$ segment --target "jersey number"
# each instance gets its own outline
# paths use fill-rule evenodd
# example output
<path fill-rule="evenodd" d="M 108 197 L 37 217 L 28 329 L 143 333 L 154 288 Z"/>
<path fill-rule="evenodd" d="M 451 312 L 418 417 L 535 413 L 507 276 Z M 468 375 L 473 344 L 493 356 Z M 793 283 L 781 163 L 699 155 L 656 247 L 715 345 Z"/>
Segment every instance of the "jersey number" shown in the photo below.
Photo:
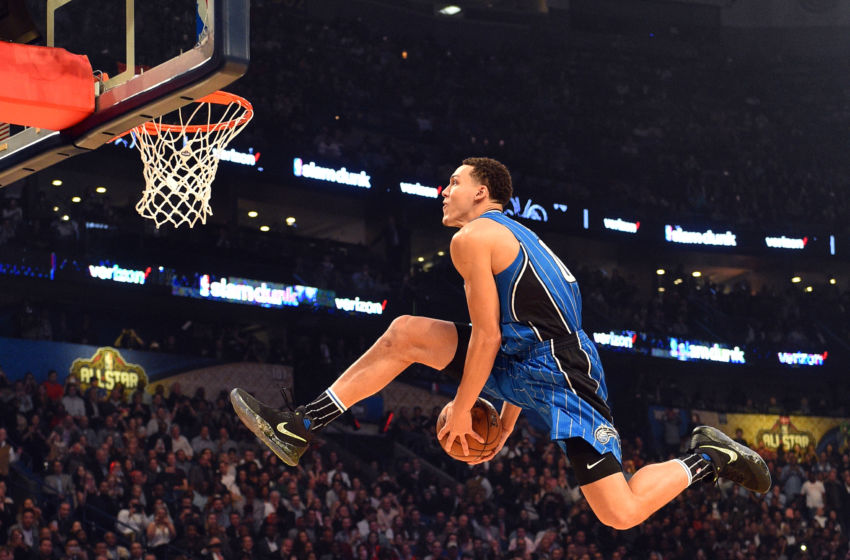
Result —
<path fill-rule="evenodd" d="M 575 278 L 564 264 L 552 251 L 542 240 L 538 239 L 539 243 L 544 250 L 549 254 L 560 270 L 564 278 L 567 282 L 572 283 L 576 282 Z"/>

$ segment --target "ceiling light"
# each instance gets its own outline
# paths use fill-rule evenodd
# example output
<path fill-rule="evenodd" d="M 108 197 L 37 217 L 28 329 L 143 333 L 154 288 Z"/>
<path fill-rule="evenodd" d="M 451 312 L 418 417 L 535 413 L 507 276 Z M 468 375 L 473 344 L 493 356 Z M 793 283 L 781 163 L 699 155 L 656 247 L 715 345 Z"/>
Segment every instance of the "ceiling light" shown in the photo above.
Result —
<path fill-rule="evenodd" d="M 253 210 L 251 211 L 249 211 L 247 215 L 251 218 L 255 218 L 258 216 L 258 212 Z"/>
<path fill-rule="evenodd" d="M 63 183 L 64 182 L 60 179 L 55 179 L 50 183 L 54 186 L 61 186 Z"/>
<path fill-rule="evenodd" d="M 449 16 L 454 16 L 462 12 L 462 8 L 456 5 L 448 5 L 438 10 L 438 14 Z"/>
<path fill-rule="evenodd" d="M 675 284 L 673 285 L 679 285 L 683 283 L 683 279 L 681 278 L 676 278 L 673 283 Z"/>
<path fill-rule="evenodd" d="M 805 289 L 806 292 L 813 292 L 813 287 L 811 286 L 807 286 Z"/>
<path fill-rule="evenodd" d="M 107 191 L 106 187 L 100 186 L 95 189 L 96 193 L 101 194 L 106 193 Z"/>
<path fill-rule="evenodd" d="M 58 206 L 54 206 L 53 208 L 53 212 L 57 212 L 59 211 L 59 207 Z"/>
<path fill-rule="evenodd" d="M 62 221 L 69 221 L 70 217 L 66 214 L 61 217 Z"/>
<path fill-rule="evenodd" d="M 420 256 L 420 257 L 417 258 L 417 261 L 420 262 L 424 262 L 425 258 Z"/>
<path fill-rule="evenodd" d="M 829 281 L 829 282 L 831 285 L 835 285 L 837 282 L 838 281 L 834 278 L 830 278 Z"/>
<path fill-rule="evenodd" d="M 702 273 L 699 271 L 693 271 L 692 274 L 693 277 L 698 278 L 702 276 Z"/>
<path fill-rule="evenodd" d="M 441 250 L 437 252 L 437 255 L 442 257 L 443 256 L 445 255 L 445 252 Z"/>
<path fill-rule="evenodd" d="M 270 227 L 266 225 L 260 226 L 260 231 L 265 232 L 266 232 L 270 231 Z"/>
<path fill-rule="evenodd" d="M 665 288 L 663 287 L 658 287 L 658 292 L 662 293 L 665 292 Z"/>
<path fill-rule="evenodd" d="M 791 278 L 791 282 L 794 283 L 800 283 L 801 281 L 801 277 L 799 276 L 795 276 Z"/>
<path fill-rule="evenodd" d="M 296 218 L 291 216 L 285 219 L 285 222 L 287 226 L 293 226 L 296 222 Z"/>
<path fill-rule="evenodd" d="M 656 270 L 656 274 L 660 276 L 660 275 L 664 275 L 666 273 L 665 269 L 661 268 L 660 268 Z"/>
<path fill-rule="evenodd" d="M 81 202 L 81 198 L 79 196 L 75 196 L 71 198 L 71 200 L 73 203 L 77 203 Z"/>

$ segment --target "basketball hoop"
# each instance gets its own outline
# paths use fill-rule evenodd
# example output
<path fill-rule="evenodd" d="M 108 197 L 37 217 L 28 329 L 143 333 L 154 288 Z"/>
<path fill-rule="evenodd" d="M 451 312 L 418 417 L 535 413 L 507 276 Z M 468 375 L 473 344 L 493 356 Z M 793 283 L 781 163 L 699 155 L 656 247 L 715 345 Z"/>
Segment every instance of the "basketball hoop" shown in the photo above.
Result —
<path fill-rule="evenodd" d="M 222 151 L 253 117 L 253 107 L 246 99 L 223 91 L 218 91 L 197 100 L 195 109 L 182 108 L 178 110 L 178 124 L 162 123 L 162 117 L 135 127 L 131 130 L 139 149 L 144 168 L 145 188 L 141 199 L 136 206 L 137 212 L 143 217 L 154 220 L 157 228 L 169 221 L 175 228 L 186 222 L 191 229 L 199 218 L 203 225 L 212 211 L 210 207 L 210 186 L 215 176 Z"/>

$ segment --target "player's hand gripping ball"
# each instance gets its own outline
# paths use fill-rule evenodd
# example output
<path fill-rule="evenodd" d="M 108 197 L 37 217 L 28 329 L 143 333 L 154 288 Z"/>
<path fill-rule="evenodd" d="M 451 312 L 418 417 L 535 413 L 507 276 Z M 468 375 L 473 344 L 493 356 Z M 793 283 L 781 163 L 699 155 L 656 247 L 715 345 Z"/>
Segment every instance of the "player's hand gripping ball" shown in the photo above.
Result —
<path fill-rule="evenodd" d="M 465 462 L 473 462 L 484 456 L 488 455 L 499 443 L 502 427 L 499 413 L 491 403 L 484 399 L 479 397 L 471 409 L 472 429 L 485 440 L 482 444 L 467 436 L 469 455 L 464 455 L 462 445 L 459 439 L 455 440 L 448 454 L 453 458 Z M 439 416 L 436 425 L 436 435 L 440 432 L 446 421 L 446 407 L 444 407 Z M 444 444 L 448 434 L 440 442 Z"/>

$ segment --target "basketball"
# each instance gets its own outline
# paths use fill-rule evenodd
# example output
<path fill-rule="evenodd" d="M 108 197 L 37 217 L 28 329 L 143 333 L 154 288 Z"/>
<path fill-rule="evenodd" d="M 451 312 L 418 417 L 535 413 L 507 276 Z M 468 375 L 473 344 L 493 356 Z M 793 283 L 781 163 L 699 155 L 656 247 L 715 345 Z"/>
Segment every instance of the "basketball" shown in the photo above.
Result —
<path fill-rule="evenodd" d="M 484 399 L 479 397 L 471 409 L 472 423 L 472 429 L 484 439 L 484 443 L 480 443 L 467 436 L 469 455 L 464 455 L 460 440 L 456 439 L 447 453 L 453 458 L 465 462 L 474 461 L 486 455 L 496 447 L 500 439 L 502 428 L 499 413 L 491 403 Z M 436 423 L 436 433 L 438 434 L 445 424 L 446 420 L 446 407 L 444 407 Z"/>

